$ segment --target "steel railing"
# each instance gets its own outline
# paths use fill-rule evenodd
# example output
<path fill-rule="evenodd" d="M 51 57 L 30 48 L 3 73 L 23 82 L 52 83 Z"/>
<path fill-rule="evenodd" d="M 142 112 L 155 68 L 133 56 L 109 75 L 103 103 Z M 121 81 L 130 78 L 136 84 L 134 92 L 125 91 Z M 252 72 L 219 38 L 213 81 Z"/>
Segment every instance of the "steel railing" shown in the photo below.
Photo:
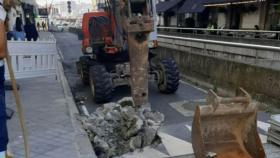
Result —
<path fill-rule="evenodd" d="M 159 34 L 158 37 L 160 38 L 164 38 L 176 40 L 183 40 L 193 42 L 200 42 L 208 44 L 213 44 L 229 46 L 238 47 L 253 49 L 265 50 L 272 51 L 279 51 L 280 54 L 280 45 L 279 47 L 266 45 L 248 44 L 243 43 L 229 42 L 214 40 L 210 40 L 194 38 L 180 37 L 176 36 L 164 35 Z"/>
<path fill-rule="evenodd" d="M 158 35 L 158 38 L 160 46 L 169 48 L 174 49 L 184 50 L 184 47 L 180 47 L 183 46 L 188 47 L 201 48 L 204 52 L 195 52 L 195 49 L 190 52 L 192 53 L 199 54 L 204 56 L 215 57 L 225 60 L 227 60 L 246 64 L 256 66 L 267 68 L 279 71 L 280 69 L 280 47 L 274 46 L 264 45 L 250 44 L 230 42 L 203 39 L 193 38 L 182 37 L 166 35 Z M 211 44 L 214 45 L 226 46 L 236 48 L 236 51 L 232 52 L 231 48 L 221 47 L 217 47 L 215 48 L 210 46 Z M 215 55 L 206 53 L 211 50 L 216 52 Z M 241 47 L 242 48 L 246 49 L 240 52 L 239 52 Z M 231 54 L 230 57 L 224 54 Z M 180 41 L 187 41 L 185 43 Z M 173 46 L 179 46 L 176 48 Z M 200 43 L 202 44 L 195 44 Z"/>
<path fill-rule="evenodd" d="M 202 34 L 214 35 L 219 36 L 227 36 L 231 35 L 233 37 L 240 37 L 248 35 L 254 38 L 265 38 L 270 39 L 270 36 L 272 36 L 271 38 L 275 37 L 276 39 L 280 40 L 280 31 L 259 30 L 244 30 L 226 29 L 216 29 L 198 28 L 192 28 L 174 27 L 157 27 L 158 31 L 170 32 L 175 31 L 179 33 L 187 33 L 195 35 Z M 190 32 L 185 32 L 188 31 Z"/>

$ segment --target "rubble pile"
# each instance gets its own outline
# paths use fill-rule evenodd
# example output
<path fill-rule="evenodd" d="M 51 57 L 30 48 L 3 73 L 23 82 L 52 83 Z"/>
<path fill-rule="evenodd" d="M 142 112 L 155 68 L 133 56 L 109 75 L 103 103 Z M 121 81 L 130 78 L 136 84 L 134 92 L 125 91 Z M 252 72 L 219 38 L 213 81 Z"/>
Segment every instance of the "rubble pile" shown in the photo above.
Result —
<path fill-rule="evenodd" d="M 111 103 L 105 104 L 101 107 L 97 109 L 94 113 L 89 116 L 82 119 L 82 122 L 84 127 L 88 133 L 93 144 L 95 151 L 99 158 L 106 158 L 116 156 L 120 156 L 128 152 L 132 152 L 136 149 L 141 149 L 146 146 L 156 145 L 162 142 L 157 134 L 160 126 L 164 119 L 163 113 L 155 112 L 150 110 L 150 108 L 143 108 L 139 109 L 134 106 L 131 98 L 125 98 L 116 103 Z"/>

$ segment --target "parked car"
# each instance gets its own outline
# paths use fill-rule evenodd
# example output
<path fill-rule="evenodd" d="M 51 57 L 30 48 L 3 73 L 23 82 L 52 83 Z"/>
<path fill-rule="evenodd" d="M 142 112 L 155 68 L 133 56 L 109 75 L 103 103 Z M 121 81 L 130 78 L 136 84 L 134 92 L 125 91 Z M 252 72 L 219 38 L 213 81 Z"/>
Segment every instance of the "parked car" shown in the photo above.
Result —
<path fill-rule="evenodd" d="M 63 31 L 67 31 L 69 28 L 69 24 L 67 23 L 63 23 L 62 25 Z"/>
<path fill-rule="evenodd" d="M 57 31 L 59 32 L 63 32 L 64 30 L 64 28 L 62 24 L 58 24 L 57 27 Z"/>

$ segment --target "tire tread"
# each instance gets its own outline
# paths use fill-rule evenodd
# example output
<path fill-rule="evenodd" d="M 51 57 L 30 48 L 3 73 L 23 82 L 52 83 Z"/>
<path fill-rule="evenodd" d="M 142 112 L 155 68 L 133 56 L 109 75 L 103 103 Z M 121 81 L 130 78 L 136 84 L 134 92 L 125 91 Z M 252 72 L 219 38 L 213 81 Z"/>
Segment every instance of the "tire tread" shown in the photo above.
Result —
<path fill-rule="evenodd" d="M 95 84 L 95 92 L 94 99 L 96 103 L 104 103 L 109 102 L 112 98 L 113 84 L 109 74 L 106 69 L 105 66 L 101 65 L 90 66 L 90 80 L 94 80 L 93 81 Z"/>

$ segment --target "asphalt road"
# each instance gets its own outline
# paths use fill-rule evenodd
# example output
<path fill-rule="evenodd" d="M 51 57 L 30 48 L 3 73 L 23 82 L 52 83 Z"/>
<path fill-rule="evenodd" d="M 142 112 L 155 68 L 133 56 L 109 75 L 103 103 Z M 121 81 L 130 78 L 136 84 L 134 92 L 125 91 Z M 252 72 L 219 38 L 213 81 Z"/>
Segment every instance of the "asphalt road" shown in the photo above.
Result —
<path fill-rule="evenodd" d="M 174 137 L 191 143 L 191 133 L 192 115 L 185 114 L 176 107 L 182 103 L 180 102 L 193 101 L 204 99 L 206 95 L 204 91 L 198 88 L 187 83 L 183 83 L 181 84 L 177 93 L 171 95 L 167 95 L 159 93 L 156 85 L 152 82 L 150 82 L 149 91 L 149 100 L 153 109 L 162 112 L 165 116 L 165 121 L 163 126 L 160 131 Z M 81 49 L 81 43 L 78 39 L 76 35 L 71 33 L 64 32 L 62 33 L 55 33 L 55 37 L 57 38 L 58 46 L 61 51 L 63 58 L 63 62 L 65 73 L 71 88 L 74 96 L 80 97 L 82 96 L 87 98 L 86 103 L 87 108 L 89 112 L 93 112 L 96 108 L 101 106 L 94 103 L 91 94 L 89 86 L 83 85 L 77 73 L 75 63 L 82 54 Z M 129 96 L 130 91 L 128 87 L 120 87 L 114 90 L 114 96 L 113 101 L 116 101 L 122 98 L 122 97 Z M 258 120 L 263 122 L 265 127 L 270 115 L 268 114 L 259 111 Z M 259 132 L 265 136 L 266 131 L 262 128 L 258 128 Z M 189 109 L 193 112 L 193 107 Z"/>

